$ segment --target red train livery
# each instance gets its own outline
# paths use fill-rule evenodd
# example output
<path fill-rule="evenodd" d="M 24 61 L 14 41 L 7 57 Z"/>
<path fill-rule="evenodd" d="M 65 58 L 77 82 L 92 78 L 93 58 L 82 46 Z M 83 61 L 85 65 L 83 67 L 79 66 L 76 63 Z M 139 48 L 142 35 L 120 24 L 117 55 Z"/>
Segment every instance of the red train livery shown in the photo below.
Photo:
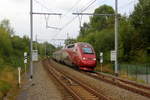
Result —
<path fill-rule="evenodd" d="M 79 43 L 71 44 L 66 46 L 62 49 L 53 53 L 53 59 L 59 62 L 72 66 L 74 66 L 82 70 L 90 71 L 94 71 L 94 69 L 96 66 L 96 57 L 95 52 L 93 48 L 90 44 L 81 42 L 77 42 Z"/>

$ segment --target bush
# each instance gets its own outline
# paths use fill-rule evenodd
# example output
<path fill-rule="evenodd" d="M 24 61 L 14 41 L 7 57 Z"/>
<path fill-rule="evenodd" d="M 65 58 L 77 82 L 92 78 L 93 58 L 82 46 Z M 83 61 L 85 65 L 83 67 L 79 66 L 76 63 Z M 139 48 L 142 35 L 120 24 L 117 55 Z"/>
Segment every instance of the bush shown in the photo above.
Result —
<path fill-rule="evenodd" d="M 1 95 L 0 96 L 1 96 L 0 99 L 1 98 L 3 97 L 4 96 L 6 96 L 8 91 L 10 90 L 12 86 L 10 86 L 12 85 L 7 82 L 2 80 L 0 80 L 0 93 Z"/>

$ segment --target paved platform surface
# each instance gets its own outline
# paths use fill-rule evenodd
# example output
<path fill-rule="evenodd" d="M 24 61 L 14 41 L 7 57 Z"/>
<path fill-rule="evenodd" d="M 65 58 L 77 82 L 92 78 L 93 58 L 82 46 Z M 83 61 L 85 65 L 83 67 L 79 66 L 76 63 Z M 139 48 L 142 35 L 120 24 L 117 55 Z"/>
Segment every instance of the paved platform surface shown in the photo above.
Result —
<path fill-rule="evenodd" d="M 41 62 L 38 62 L 34 64 L 34 76 L 32 81 L 28 80 L 22 88 L 20 95 L 17 98 L 17 100 L 63 100 L 63 99 L 62 95 L 60 91 L 57 87 L 53 81 L 48 75 L 42 65 Z"/>

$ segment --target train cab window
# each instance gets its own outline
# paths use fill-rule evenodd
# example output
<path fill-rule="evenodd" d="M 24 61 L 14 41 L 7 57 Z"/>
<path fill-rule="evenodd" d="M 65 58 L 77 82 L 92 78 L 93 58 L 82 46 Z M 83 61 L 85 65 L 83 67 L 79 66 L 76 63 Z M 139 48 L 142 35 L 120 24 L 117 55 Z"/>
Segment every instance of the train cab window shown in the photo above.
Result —
<path fill-rule="evenodd" d="M 94 53 L 92 49 L 90 48 L 82 48 L 84 54 L 93 54 Z"/>
<path fill-rule="evenodd" d="M 74 45 L 68 45 L 67 48 L 74 48 Z"/>
<path fill-rule="evenodd" d="M 77 48 L 73 48 L 73 51 L 76 52 L 77 50 Z"/>

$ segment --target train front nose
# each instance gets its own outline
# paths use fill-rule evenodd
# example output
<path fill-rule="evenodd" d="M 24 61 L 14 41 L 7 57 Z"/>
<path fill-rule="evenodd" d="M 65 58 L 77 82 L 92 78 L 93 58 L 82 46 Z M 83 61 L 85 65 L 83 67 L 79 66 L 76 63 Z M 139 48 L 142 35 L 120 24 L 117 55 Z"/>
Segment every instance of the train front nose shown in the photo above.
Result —
<path fill-rule="evenodd" d="M 82 60 L 82 65 L 84 66 L 91 67 L 95 67 L 96 65 L 96 58 L 95 57 L 91 58 L 90 58 L 83 57 Z"/>

